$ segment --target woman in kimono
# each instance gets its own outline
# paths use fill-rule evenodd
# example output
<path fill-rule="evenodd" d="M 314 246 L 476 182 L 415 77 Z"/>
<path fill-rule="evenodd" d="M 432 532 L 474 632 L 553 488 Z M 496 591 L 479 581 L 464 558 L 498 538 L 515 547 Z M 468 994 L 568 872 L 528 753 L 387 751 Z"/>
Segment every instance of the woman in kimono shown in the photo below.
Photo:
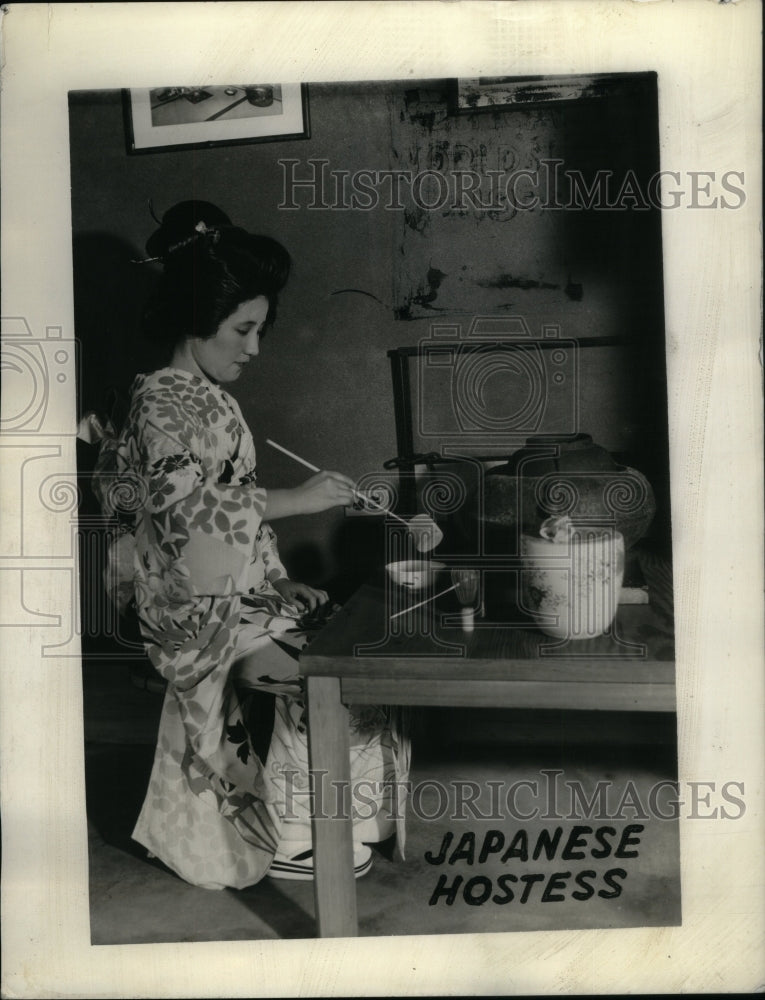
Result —
<path fill-rule="evenodd" d="M 151 258 L 163 261 L 163 274 L 145 315 L 147 332 L 167 345 L 169 366 L 134 380 L 129 414 L 121 433 L 101 449 L 98 490 L 107 509 L 124 508 L 126 492 L 135 498 L 128 518 L 135 602 L 149 661 L 168 682 L 150 783 L 133 837 L 185 880 L 208 888 L 243 887 L 269 876 L 309 879 L 313 877 L 305 709 L 296 655 L 306 638 L 299 617 L 327 601 L 326 592 L 290 580 L 279 558 L 272 520 L 352 504 L 354 483 L 341 473 L 320 472 L 295 489 L 265 489 L 257 485 L 254 443 L 236 400 L 224 390 L 258 354 L 260 340 L 275 318 L 278 295 L 287 280 L 290 258 L 280 243 L 236 228 L 221 211 L 204 202 L 183 202 L 168 212 L 146 246 Z M 351 782 L 364 782 L 364 809 L 354 819 L 354 862 L 357 878 L 371 868 L 370 844 L 393 833 L 391 797 L 407 777 L 408 749 L 384 708 L 351 712 Z"/>

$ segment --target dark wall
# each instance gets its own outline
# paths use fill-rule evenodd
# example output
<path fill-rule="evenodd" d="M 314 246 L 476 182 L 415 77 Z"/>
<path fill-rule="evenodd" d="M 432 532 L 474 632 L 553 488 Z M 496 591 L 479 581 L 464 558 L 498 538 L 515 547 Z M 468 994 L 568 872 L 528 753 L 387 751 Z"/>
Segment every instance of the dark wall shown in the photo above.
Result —
<path fill-rule="evenodd" d="M 277 237 L 293 253 L 294 271 L 280 304 L 278 323 L 263 342 L 260 358 L 231 389 L 240 402 L 258 447 L 259 479 L 263 486 L 292 486 L 304 478 L 303 470 L 264 445 L 269 436 L 321 467 L 340 469 L 354 477 L 377 469 L 397 452 L 387 349 L 416 343 L 428 334 L 429 319 L 396 320 L 391 306 L 396 248 L 400 245 L 401 213 L 389 211 L 288 211 L 278 208 L 283 199 L 283 171 L 278 159 L 326 158 L 334 170 L 387 169 L 391 160 L 390 102 L 412 84 L 315 85 L 310 88 L 311 139 L 127 155 L 121 96 L 117 91 L 71 94 L 70 113 L 76 332 L 82 343 L 81 412 L 109 407 L 112 387 L 125 395 L 135 372 L 157 367 L 157 357 L 137 336 L 141 305 L 154 278 L 151 266 L 131 264 L 154 227 L 147 204 L 150 198 L 158 215 L 181 199 L 198 198 L 215 202 L 241 226 Z M 651 434 L 660 435 L 647 451 L 655 452 L 666 418 L 658 229 L 621 213 L 603 219 L 578 217 L 553 230 L 542 217 L 538 228 L 523 219 L 525 241 L 565 239 L 568 259 L 581 260 L 582 298 L 561 294 L 547 318 L 581 334 L 652 328 L 639 352 L 648 381 L 661 374 L 648 399 L 636 389 L 633 360 L 618 352 L 589 361 L 586 390 L 587 430 L 608 447 L 631 456 Z M 376 552 L 374 530 L 366 525 L 357 541 L 343 529 L 343 513 L 330 512 L 316 517 L 291 519 L 277 525 L 283 554 L 294 573 L 326 580 L 343 562 L 361 559 L 363 535 Z M 578 164 L 591 163 L 586 129 L 613 148 L 602 128 L 602 105 L 555 119 L 555 149 L 568 149 Z M 616 118 L 634 150 L 646 146 L 621 109 Z M 642 170 L 650 165 L 650 153 L 638 153 Z M 657 413 L 659 430 L 644 432 Z M 644 130 L 656 129 L 648 114 Z M 516 130 L 525 112 L 515 112 Z"/>

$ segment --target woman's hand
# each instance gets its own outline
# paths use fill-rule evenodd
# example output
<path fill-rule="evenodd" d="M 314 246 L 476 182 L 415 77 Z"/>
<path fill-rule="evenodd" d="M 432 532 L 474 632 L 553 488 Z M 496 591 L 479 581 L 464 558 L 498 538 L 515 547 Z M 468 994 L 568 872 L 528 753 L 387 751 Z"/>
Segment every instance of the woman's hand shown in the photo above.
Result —
<path fill-rule="evenodd" d="M 329 598 L 326 592 L 301 583 L 294 582 L 284 577 L 273 582 L 273 586 L 284 600 L 312 612 L 317 606 L 327 603 Z"/>
<path fill-rule="evenodd" d="M 337 506 L 348 506 L 353 503 L 355 495 L 353 481 L 342 473 L 321 471 L 304 482 L 295 491 L 298 495 L 302 514 L 316 513 Z"/>
<path fill-rule="evenodd" d="M 355 496 L 353 480 L 338 472 L 321 471 L 294 489 L 268 490 L 267 495 L 265 518 L 270 521 L 289 516 L 317 513 L 338 506 L 349 506 L 353 501 Z"/>

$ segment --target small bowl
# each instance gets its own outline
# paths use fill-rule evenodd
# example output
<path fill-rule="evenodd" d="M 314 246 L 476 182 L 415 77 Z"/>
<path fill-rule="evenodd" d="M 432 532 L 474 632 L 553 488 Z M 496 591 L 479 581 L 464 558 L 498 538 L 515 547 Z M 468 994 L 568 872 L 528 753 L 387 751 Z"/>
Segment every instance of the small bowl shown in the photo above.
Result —
<path fill-rule="evenodd" d="M 428 560 L 412 560 L 386 564 L 386 571 L 394 583 L 411 591 L 421 590 L 431 586 L 438 572 L 446 568 L 444 563 Z"/>

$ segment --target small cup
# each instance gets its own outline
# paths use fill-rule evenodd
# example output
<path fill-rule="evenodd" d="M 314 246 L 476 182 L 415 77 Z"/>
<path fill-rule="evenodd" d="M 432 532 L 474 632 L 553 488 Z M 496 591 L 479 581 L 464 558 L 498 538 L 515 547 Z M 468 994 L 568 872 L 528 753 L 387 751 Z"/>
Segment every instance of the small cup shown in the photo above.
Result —
<path fill-rule="evenodd" d="M 407 560 L 386 564 L 386 571 L 395 584 L 412 591 L 423 590 L 432 585 L 438 572 L 446 568 L 443 563 L 430 560 Z"/>

